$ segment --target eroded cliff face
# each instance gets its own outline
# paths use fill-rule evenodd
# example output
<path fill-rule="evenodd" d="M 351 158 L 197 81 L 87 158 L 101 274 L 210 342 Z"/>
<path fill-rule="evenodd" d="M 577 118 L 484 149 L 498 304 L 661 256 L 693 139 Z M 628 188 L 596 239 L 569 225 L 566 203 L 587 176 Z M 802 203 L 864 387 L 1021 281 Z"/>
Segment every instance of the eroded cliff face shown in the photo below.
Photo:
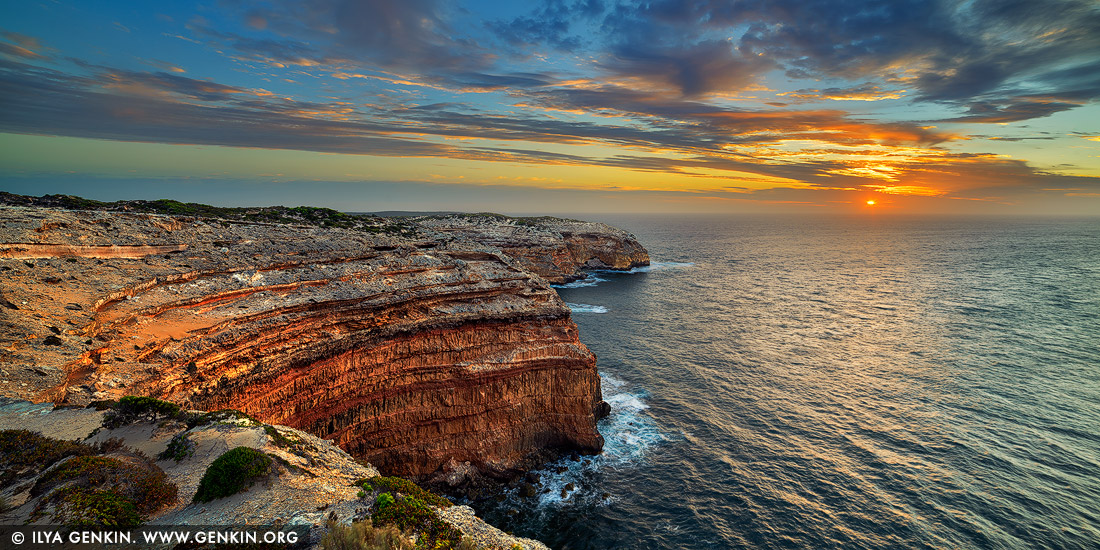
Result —
<path fill-rule="evenodd" d="M 584 269 L 601 269 L 624 270 L 649 265 L 650 259 L 647 251 L 632 234 L 605 224 L 547 217 L 535 218 L 512 218 L 490 214 L 476 215 L 435 216 L 416 218 L 421 227 L 445 234 L 454 235 L 496 247 L 519 261 L 522 266 L 555 284 L 582 278 Z"/>
<path fill-rule="evenodd" d="M 450 460 L 469 461 L 488 472 L 505 472 L 539 449 L 598 452 L 603 444 L 594 422 L 602 404 L 594 356 L 579 340 L 570 312 L 543 278 L 532 275 L 526 266 L 534 264 L 574 268 L 595 257 L 607 267 L 625 268 L 649 260 L 641 246 L 616 253 L 623 232 L 561 234 L 568 252 L 517 260 L 496 251 L 506 247 L 429 227 L 414 238 L 303 226 L 241 224 L 190 218 L 26 208 L 0 208 L 0 263 L 3 354 L 0 358 L 0 395 L 75 404 L 132 394 L 156 396 L 195 409 L 237 408 L 265 421 L 302 429 L 337 442 L 340 447 L 390 473 L 415 476 L 431 473 Z"/>

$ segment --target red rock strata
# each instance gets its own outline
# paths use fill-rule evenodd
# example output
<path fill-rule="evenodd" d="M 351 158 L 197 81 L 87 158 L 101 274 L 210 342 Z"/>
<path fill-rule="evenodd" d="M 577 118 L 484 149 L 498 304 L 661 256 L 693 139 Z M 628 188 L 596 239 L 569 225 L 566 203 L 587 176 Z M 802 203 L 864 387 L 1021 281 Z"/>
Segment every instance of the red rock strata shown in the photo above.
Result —
<path fill-rule="evenodd" d="M 130 394 L 151 395 L 197 409 L 237 408 L 265 421 L 300 428 L 329 439 L 387 472 L 408 475 L 430 474 L 450 459 L 469 461 L 490 472 L 511 469 L 529 454 L 546 448 L 598 453 L 603 442 L 594 425 L 601 398 L 594 356 L 580 341 L 568 309 L 548 285 L 511 258 L 470 240 L 440 239 L 426 231 L 414 239 L 314 227 L 235 224 L 186 218 L 0 207 L 0 243 L 23 243 L 34 240 L 69 251 L 83 247 L 146 247 L 154 251 L 144 257 L 75 255 L 35 260 L 0 258 L 4 279 L 0 301 L 5 318 L 0 395 L 76 404 Z M 591 250 L 613 246 L 593 235 Z"/>

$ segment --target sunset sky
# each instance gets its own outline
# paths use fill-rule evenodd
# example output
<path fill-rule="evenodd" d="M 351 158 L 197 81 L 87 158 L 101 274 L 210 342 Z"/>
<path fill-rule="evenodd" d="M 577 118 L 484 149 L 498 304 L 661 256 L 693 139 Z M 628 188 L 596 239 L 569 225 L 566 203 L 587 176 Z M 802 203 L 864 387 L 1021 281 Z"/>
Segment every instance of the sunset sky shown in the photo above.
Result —
<path fill-rule="evenodd" d="M 350 1 L 69 2 L 28 0 L 0 6 L 0 189 L 25 194 L 66 193 L 101 199 L 166 198 L 230 205 L 311 204 L 351 211 L 447 209 L 502 212 L 755 211 L 1100 214 L 1100 1 L 774 0 L 607 2 L 596 0 L 534 2 Z"/>

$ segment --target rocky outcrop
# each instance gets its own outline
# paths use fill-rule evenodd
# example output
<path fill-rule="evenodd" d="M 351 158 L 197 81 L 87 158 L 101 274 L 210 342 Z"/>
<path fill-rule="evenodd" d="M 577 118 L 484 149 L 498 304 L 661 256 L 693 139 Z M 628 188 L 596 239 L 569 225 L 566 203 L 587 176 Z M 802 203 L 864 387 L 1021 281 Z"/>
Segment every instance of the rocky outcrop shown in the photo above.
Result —
<path fill-rule="evenodd" d="M 494 240 L 490 235 L 425 221 L 417 231 L 392 234 L 291 225 L 255 224 L 167 216 L 0 207 L 0 247 L 22 248 L 20 258 L 0 257 L 3 354 L 0 360 L 0 395 L 75 404 L 130 394 L 160 397 L 193 409 L 237 408 L 263 421 L 289 425 L 328 439 L 387 473 L 416 476 L 431 473 L 449 461 L 470 462 L 486 473 L 502 473 L 523 464 L 525 456 L 544 449 L 598 453 L 603 442 L 594 424 L 602 408 L 594 355 L 580 342 L 568 308 L 531 266 L 550 279 L 565 280 L 585 264 L 624 269 L 649 261 L 645 251 L 623 232 L 598 224 L 565 221 L 549 230 L 512 225 L 501 231 L 528 235 L 527 240 Z M 102 254 L 107 248 L 129 252 Z"/>
<path fill-rule="evenodd" d="M 586 269 L 628 270 L 632 268 L 650 265 L 649 254 L 631 233 L 604 224 L 548 217 L 528 218 L 515 218 L 492 214 L 461 214 L 441 216 L 427 216 L 416 218 L 417 223 L 423 228 L 472 240 L 496 247 L 519 261 L 522 266 L 554 283 L 561 283 L 582 278 Z"/>
<path fill-rule="evenodd" d="M 266 425 L 235 414 L 209 415 L 207 421 L 187 423 L 174 419 L 129 423 L 110 429 L 101 427 L 104 412 L 91 408 L 62 407 L 0 398 L 0 430 L 29 430 L 60 441 L 80 441 L 89 446 L 114 440 L 123 447 L 110 455 L 117 457 L 132 452 L 154 459 L 156 467 L 166 474 L 166 481 L 178 488 L 176 499 L 159 508 L 147 520 L 157 526 L 223 526 L 264 525 L 309 527 L 309 538 L 301 540 L 305 547 L 318 548 L 330 521 L 344 525 L 369 518 L 374 496 L 365 494 L 354 483 L 380 475 L 375 468 L 361 463 L 328 441 L 286 426 Z M 244 446 L 261 451 L 273 459 L 271 473 L 241 493 L 200 503 L 191 502 L 210 463 L 230 449 Z M 41 471 L 0 479 L 0 496 L 8 506 L 0 511 L 0 525 L 24 525 L 28 520 L 41 524 L 52 521 L 48 514 L 35 520 L 34 512 L 46 495 L 31 489 L 50 465 L 44 463 Z M 469 507 L 455 506 L 439 510 L 441 517 L 483 548 L 506 550 L 517 546 L 529 550 L 546 550 L 546 546 L 536 541 L 508 535 L 478 519 Z M 174 441 L 176 452 L 164 453 Z"/>

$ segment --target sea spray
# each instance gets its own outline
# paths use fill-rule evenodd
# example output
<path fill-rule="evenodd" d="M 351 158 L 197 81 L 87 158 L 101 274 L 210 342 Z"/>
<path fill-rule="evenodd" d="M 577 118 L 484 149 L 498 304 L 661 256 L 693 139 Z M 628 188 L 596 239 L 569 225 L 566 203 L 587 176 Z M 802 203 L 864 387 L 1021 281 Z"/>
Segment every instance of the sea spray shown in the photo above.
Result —
<path fill-rule="evenodd" d="M 597 305 L 574 303 L 566 302 L 566 306 L 570 308 L 573 313 L 594 313 L 599 314 L 608 313 L 609 311 L 605 306 Z"/>

